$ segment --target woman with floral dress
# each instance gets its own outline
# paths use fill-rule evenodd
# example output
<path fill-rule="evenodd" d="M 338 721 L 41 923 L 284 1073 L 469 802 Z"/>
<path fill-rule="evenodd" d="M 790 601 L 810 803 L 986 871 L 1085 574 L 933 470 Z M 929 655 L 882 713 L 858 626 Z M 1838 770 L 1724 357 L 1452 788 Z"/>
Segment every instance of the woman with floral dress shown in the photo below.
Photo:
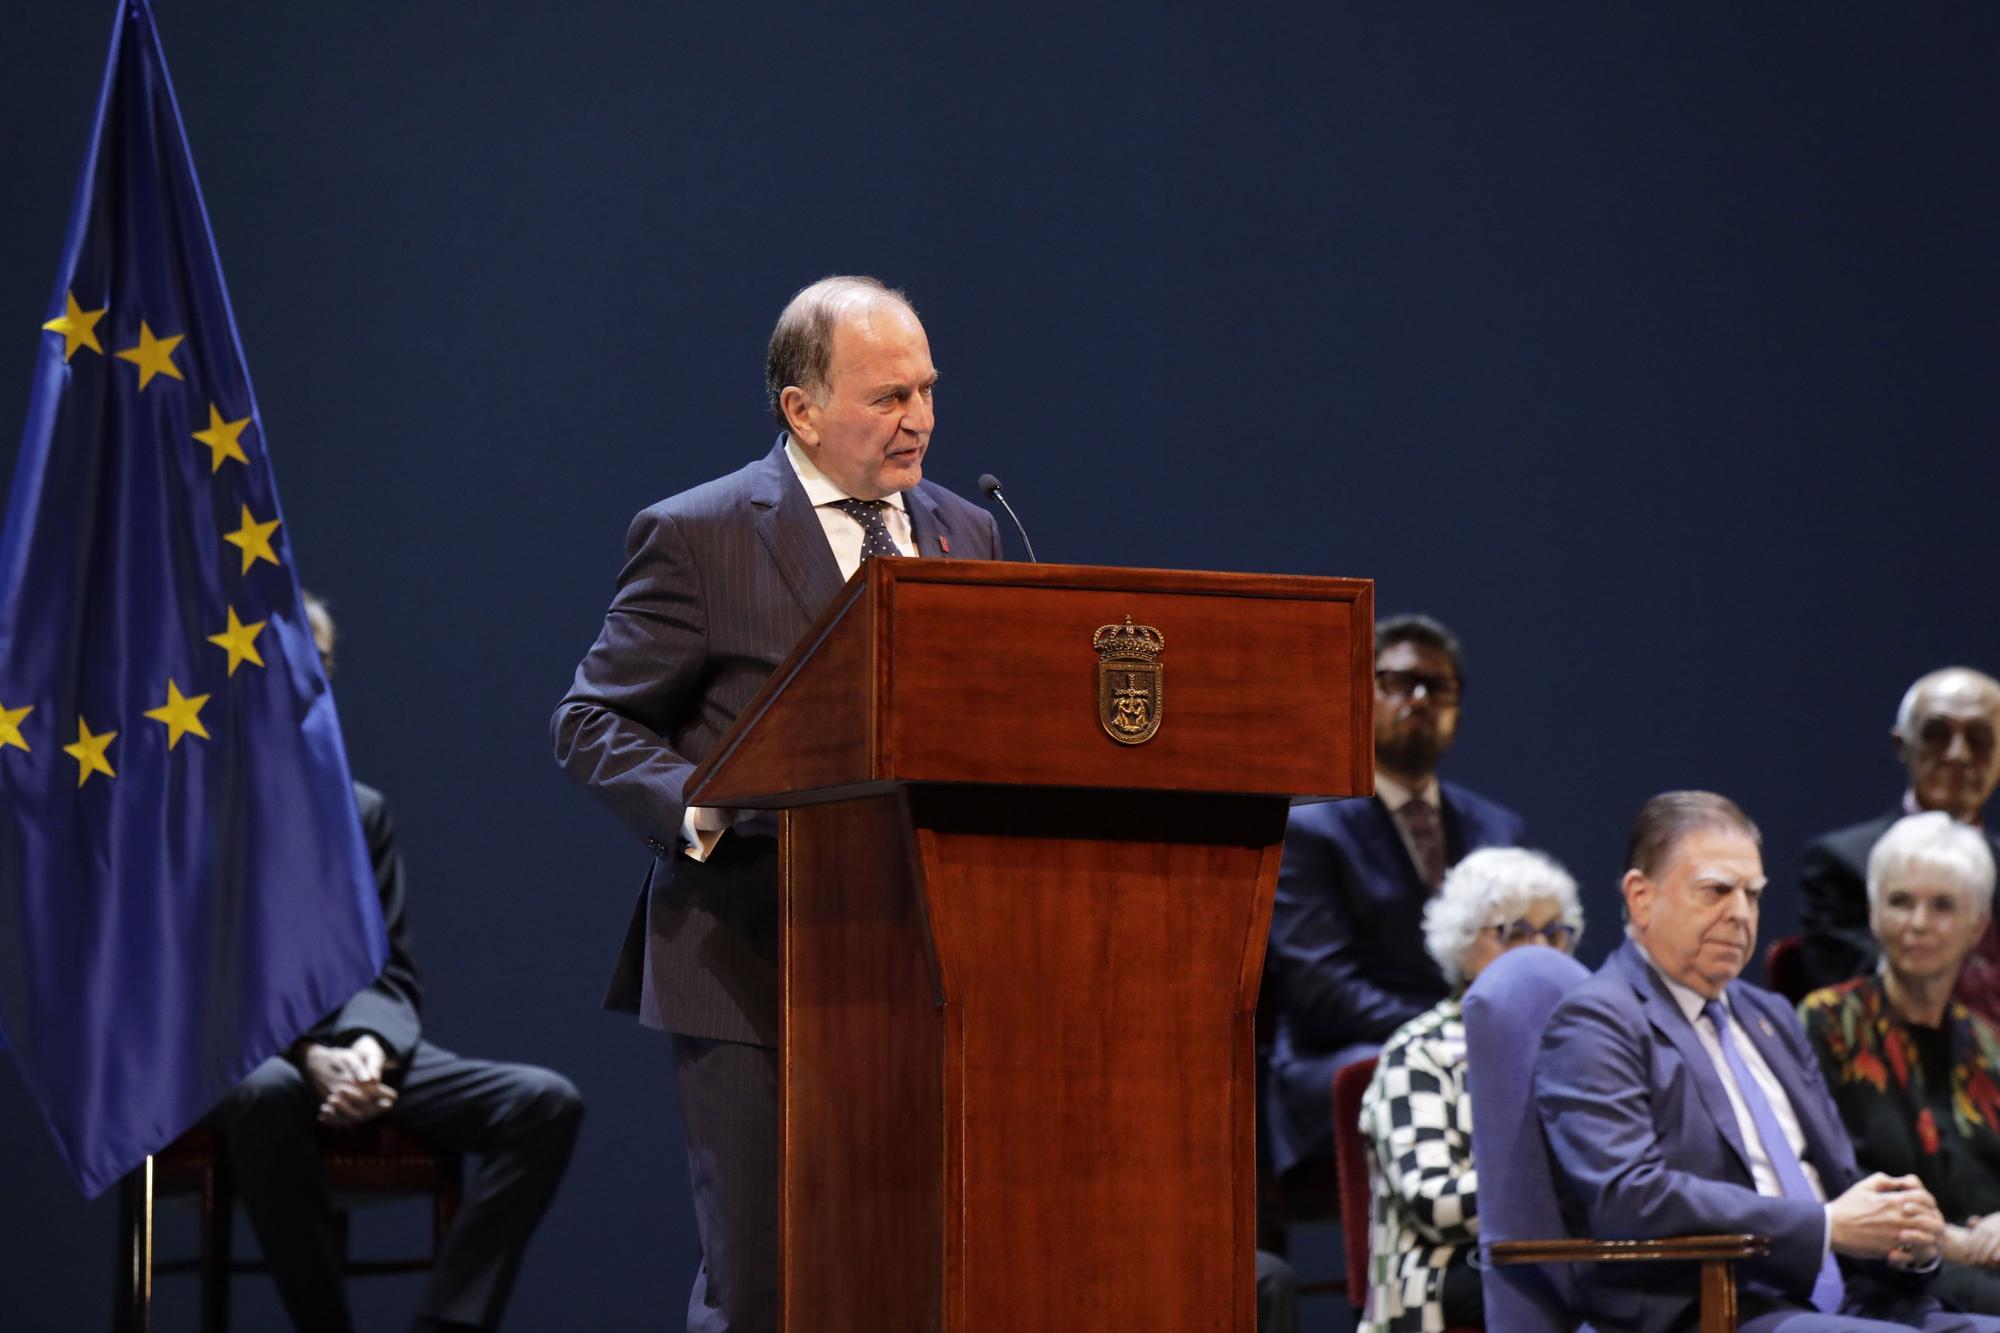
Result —
<path fill-rule="evenodd" d="M 2000 1315 L 2000 1032 L 1951 997 L 1961 966 L 1988 926 L 1995 879 L 1994 860 L 1983 832 L 1940 811 L 1899 819 L 1875 846 L 1866 867 L 1870 925 L 1882 948 L 1878 973 L 1815 992 L 1801 1006 L 1802 1018 L 1863 1170 L 1918 1177 L 1934 1197 L 1948 1224 L 1933 1295 L 1965 1311 Z"/>

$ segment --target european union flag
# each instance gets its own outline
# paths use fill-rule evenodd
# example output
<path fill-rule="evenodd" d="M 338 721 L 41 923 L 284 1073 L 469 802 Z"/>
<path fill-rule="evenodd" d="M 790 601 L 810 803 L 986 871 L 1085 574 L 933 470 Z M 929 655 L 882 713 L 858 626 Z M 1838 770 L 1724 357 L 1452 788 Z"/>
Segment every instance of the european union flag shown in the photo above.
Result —
<path fill-rule="evenodd" d="M 0 547 L 0 1027 L 84 1192 L 93 1196 L 200 1118 L 232 1085 L 373 979 L 385 958 L 383 928 L 334 708 L 306 623 L 261 423 L 149 3 L 122 0 L 43 341 Z"/>

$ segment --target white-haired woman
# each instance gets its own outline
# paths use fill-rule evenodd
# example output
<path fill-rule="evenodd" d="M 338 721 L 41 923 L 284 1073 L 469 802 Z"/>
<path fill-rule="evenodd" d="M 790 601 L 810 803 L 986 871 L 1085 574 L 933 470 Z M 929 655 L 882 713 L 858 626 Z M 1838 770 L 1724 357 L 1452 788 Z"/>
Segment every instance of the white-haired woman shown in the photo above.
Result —
<path fill-rule="evenodd" d="M 1465 986 L 1507 949 L 1536 943 L 1571 951 L 1582 931 L 1583 917 L 1574 879 L 1553 860 L 1537 851 L 1495 848 L 1473 852 L 1452 869 L 1424 912 L 1425 944 L 1453 989 L 1449 997 L 1397 1030 L 1384 1045 L 1362 1104 L 1360 1125 L 1370 1142 L 1371 1211 L 1369 1289 L 1360 1328 L 1365 1333 L 1414 1332 L 1483 1323 L 1479 1279 L 1471 1261 L 1476 1239 L 1476 1175 L 1472 1159 L 1471 1103 L 1466 1091 L 1465 1036 L 1461 1007 Z"/>
<path fill-rule="evenodd" d="M 1812 993 L 1800 1013 L 1863 1170 L 1918 1177 L 1935 1198 L 1949 1225 L 1933 1294 L 1969 1312 L 2000 1313 L 2000 1033 L 1951 997 L 1963 963 L 1988 926 L 1995 883 L 1995 862 L 1984 832 L 1937 810 L 1900 819 L 1878 840 L 1867 861 L 1867 889 L 1871 929 L 1882 949 L 1878 973 Z"/>

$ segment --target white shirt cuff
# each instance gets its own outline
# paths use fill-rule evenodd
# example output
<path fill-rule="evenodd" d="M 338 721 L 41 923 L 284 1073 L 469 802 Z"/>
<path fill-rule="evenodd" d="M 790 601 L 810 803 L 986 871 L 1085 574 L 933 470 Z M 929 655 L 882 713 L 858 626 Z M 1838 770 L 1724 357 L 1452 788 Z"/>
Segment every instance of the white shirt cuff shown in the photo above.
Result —
<path fill-rule="evenodd" d="M 685 812 L 681 830 L 684 841 L 683 854 L 698 862 L 705 862 L 731 823 L 730 811 L 703 807 L 688 807 Z"/>

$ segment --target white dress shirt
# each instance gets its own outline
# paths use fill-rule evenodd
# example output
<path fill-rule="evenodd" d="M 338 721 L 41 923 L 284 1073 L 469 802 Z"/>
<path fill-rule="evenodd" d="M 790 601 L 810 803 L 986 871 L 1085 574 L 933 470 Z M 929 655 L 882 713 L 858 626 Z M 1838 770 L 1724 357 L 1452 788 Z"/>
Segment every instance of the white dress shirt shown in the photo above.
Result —
<path fill-rule="evenodd" d="M 815 465 L 800 445 L 787 434 L 784 453 L 815 508 L 844 581 L 852 577 L 862 563 L 861 553 L 865 535 L 860 522 L 836 505 L 849 497 Z M 684 854 L 696 861 L 705 861 L 731 823 L 736 812 L 688 806 L 683 819 Z M 902 493 L 888 495 L 882 514 L 891 538 L 902 556 L 915 556 L 912 528 Z"/>
<path fill-rule="evenodd" d="M 851 498 L 821 472 L 796 441 L 787 436 L 786 454 L 810 501 L 814 505 L 844 580 L 851 578 L 860 566 L 864 533 L 859 521 L 836 506 L 839 501 Z M 897 493 L 883 498 L 888 502 L 881 512 L 890 535 L 901 555 L 913 556 L 915 552 L 910 521 L 903 494 Z"/>

